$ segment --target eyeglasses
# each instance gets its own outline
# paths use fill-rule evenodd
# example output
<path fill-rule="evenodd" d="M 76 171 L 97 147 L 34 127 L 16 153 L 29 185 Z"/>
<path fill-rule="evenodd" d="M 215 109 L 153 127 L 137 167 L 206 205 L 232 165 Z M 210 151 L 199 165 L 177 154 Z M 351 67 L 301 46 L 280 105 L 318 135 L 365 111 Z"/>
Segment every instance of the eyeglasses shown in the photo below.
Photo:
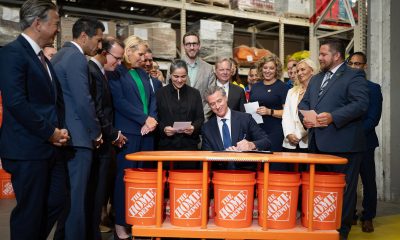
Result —
<path fill-rule="evenodd" d="M 199 45 L 199 43 L 197 42 L 187 42 L 189 43 L 185 43 L 184 46 L 189 47 L 195 47 Z"/>
<path fill-rule="evenodd" d="M 365 63 L 360 62 L 356 62 L 348 61 L 347 65 L 349 66 L 353 66 L 353 65 L 357 67 L 359 67 L 365 64 Z"/>
<path fill-rule="evenodd" d="M 108 51 L 106 52 L 111 55 L 113 57 L 118 61 L 122 61 L 123 58 L 121 57 L 117 57 Z"/>

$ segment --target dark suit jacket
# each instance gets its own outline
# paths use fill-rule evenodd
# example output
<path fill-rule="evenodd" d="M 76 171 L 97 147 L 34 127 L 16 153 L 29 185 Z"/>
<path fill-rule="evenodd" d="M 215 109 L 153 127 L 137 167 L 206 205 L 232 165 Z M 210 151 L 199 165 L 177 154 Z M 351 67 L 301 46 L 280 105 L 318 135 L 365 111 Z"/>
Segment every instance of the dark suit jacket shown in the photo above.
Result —
<path fill-rule="evenodd" d="M 149 75 L 149 80 L 152 81 L 154 89 L 153 93 L 154 92 L 155 93 L 160 89 L 163 87 L 161 81 L 156 78 L 154 78 L 150 76 Z"/>
<path fill-rule="evenodd" d="M 380 85 L 372 82 L 368 80 L 369 96 L 369 104 L 367 113 L 364 116 L 363 122 L 367 143 L 367 149 L 374 149 L 379 146 L 379 142 L 376 133 L 375 128 L 379 123 L 381 117 L 382 109 L 382 103 L 383 99 Z"/>
<path fill-rule="evenodd" d="M 64 104 L 61 89 L 56 75 L 50 62 L 46 59 L 46 61 L 52 75 L 52 82 L 47 71 L 43 66 L 31 46 L 25 38 L 20 35 L 17 39 L 0 49 L 0 71 L 2 75 L 0 82 L 0 90 L 2 94 L 3 102 L 3 123 L 0 133 L 0 156 L 3 158 L 19 160 L 46 159 L 53 155 L 55 148 L 48 140 L 52 135 L 56 127 L 62 128 L 64 125 Z"/>
<path fill-rule="evenodd" d="M 86 58 L 72 42 L 66 42 L 64 45 L 51 60 L 53 64 L 56 73 L 60 81 L 62 88 L 65 104 L 66 120 L 66 124 L 70 132 L 72 146 L 77 147 L 93 148 L 93 141 L 100 136 L 101 131 L 99 122 L 96 115 L 93 99 L 90 94 L 88 64 Z"/>
<path fill-rule="evenodd" d="M 352 69 L 345 64 L 342 64 L 329 81 L 322 95 L 318 96 L 321 84 L 325 74 L 322 72 L 316 75 L 311 79 L 304 96 L 298 107 L 299 109 L 308 110 L 314 109 L 317 113 L 327 112 L 332 114 L 333 122 L 327 127 L 315 128 L 309 129 L 309 149 L 312 150 L 316 147 L 321 152 L 343 153 L 346 152 L 359 152 L 364 151 L 366 146 L 363 125 L 363 117 L 367 110 L 369 101 L 367 82 L 363 71 Z M 316 142 L 316 146 L 312 144 Z"/>
<path fill-rule="evenodd" d="M 271 146 L 270 140 L 267 135 L 257 124 L 250 114 L 240 112 L 231 110 L 231 135 L 232 145 L 236 146 L 237 143 L 245 138 L 249 141 L 252 141 L 256 145 L 258 150 L 269 150 Z M 215 151 L 220 151 L 224 150 L 223 144 L 218 125 L 216 116 L 214 116 L 207 122 L 203 125 L 202 132 L 203 143 L 202 144 L 202 150 Z"/>
<path fill-rule="evenodd" d="M 148 114 L 144 114 L 143 109 L 143 105 L 140 96 L 139 90 L 136 84 L 132 78 L 127 68 L 122 64 L 113 72 L 107 72 L 107 75 L 111 92 L 112 93 L 115 110 L 115 127 L 126 133 L 137 135 L 141 135 L 140 131 L 148 116 L 150 116 L 157 119 L 156 104 L 155 96 L 152 90 L 149 82 L 147 73 L 142 69 L 138 68 L 136 69 L 142 81 L 145 90 L 148 103 L 149 103 Z"/>
<path fill-rule="evenodd" d="M 246 103 L 246 99 L 244 90 L 240 87 L 229 82 L 228 106 L 231 110 L 245 112 L 244 105 Z"/>
<path fill-rule="evenodd" d="M 114 141 L 118 136 L 118 130 L 113 127 L 114 112 L 111 93 L 109 88 L 108 83 L 106 78 L 100 69 L 95 62 L 89 60 L 88 64 L 89 68 L 89 71 L 91 78 L 95 85 L 96 90 L 95 92 L 95 96 L 92 96 L 95 102 L 96 114 L 100 122 L 101 127 L 101 131 L 103 135 L 104 139 L 110 142 Z"/>

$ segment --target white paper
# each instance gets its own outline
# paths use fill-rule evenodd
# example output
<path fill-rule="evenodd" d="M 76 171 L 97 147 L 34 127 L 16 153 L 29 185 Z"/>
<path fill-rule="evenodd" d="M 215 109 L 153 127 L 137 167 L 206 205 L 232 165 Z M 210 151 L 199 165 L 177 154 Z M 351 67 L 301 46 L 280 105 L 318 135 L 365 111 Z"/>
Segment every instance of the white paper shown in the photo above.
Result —
<path fill-rule="evenodd" d="M 247 113 L 251 114 L 253 118 L 258 124 L 263 123 L 263 121 L 262 116 L 257 113 L 256 112 L 259 107 L 259 104 L 257 100 L 256 102 L 252 102 L 244 104 L 245 109 L 246 113 Z"/>
<path fill-rule="evenodd" d="M 317 113 L 313 110 L 299 110 L 300 112 L 303 116 L 308 122 L 312 122 L 314 125 L 314 127 L 325 127 L 325 126 L 318 124 L 316 117 L 317 117 Z"/>
<path fill-rule="evenodd" d="M 174 122 L 173 125 L 173 129 L 177 131 L 178 132 L 183 132 L 183 131 L 191 126 L 191 122 Z"/>

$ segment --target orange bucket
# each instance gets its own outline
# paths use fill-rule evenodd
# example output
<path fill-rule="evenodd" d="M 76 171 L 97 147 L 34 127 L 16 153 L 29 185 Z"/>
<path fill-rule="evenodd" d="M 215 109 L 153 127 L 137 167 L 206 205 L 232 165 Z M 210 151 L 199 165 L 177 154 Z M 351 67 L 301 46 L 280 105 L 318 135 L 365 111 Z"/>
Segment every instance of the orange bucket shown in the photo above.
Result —
<path fill-rule="evenodd" d="M 340 228 L 341 223 L 341 219 L 343 199 L 343 192 L 345 184 L 345 174 L 329 172 L 316 172 L 315 177 L 315 181 L 313 205 L 313 228 L 323 230 L 335 230 Z M 303 172 L 302 175 L 302 224 L 304 227 L 308 227 L 308 208 L 309 186 L 309 173 Z"/>
<path fill-rule="evenodd" d="M 156 189 L 157 185 L 157 169 L 125 169 L 125 174 L 124 178 L 125 184 L 125 195 L 126 199 L 125 204 L 126 214 L 126 222 L 131 225 L 143 225 L 147 226 L 156 224 L 156 206 L 156 197 L 157 193 Z M 166 178 L 165 175 L 166 171 L 163 171 L 163 178 L 162 180 L 164 185 Z M 164 187 L 163 187 L 162 191 L 163 193 Z"/>
<path fill-rule="evenodd" d="M 268 193 L 267 197 L 268 201 L 267 218 L 267 224 L 268 228 L 277 229 L 288 229 L 296 226 L 296 215 L 300 182 L 300 173 L 277 171 L 270 171 L 268 179 Z M 257 184 L 258 206 L 259 217 L 258 220 L 259 225 L 262 226 L 264 215 L 262 210 L 263 206 L 264 196 L 263 187 L 264 173 L 260 171 L 257 174 Z"/>
<path fill-rule="evenodd" d="M 240 170 L 222 170 L 213 172 L 213 177 L 215 205 L 215 225 L 227 228 L 240 228 L 249 227 L 252 223 L 252 217 L 254 198 L 255 172 Z"/>
<path fill-rule="evenodd" d="M 202 170 L 169 170 L 169 176 L 168 180 L 170 188 L 170 214 L 171 224 L 177 226 L 188 227 L 192 227 L 201 226 L 202 214 L 201 216 L 202 198 L 203 193 L 202 190 Z M 209 203 L 207 201 L 205 204 Z M 209 179 L 206 180 L 209 182 Z"/>
<path fill-rule="evenodd" d="M 15 193 L 14 195 L 13 187 L 11 181 L 11 174 L 10 174 L 5 171 L 6 170 L 0 169 L 0 184 L 1 190 L 0 195 L 0 199 L 10 199 L 15 198 Z"/>

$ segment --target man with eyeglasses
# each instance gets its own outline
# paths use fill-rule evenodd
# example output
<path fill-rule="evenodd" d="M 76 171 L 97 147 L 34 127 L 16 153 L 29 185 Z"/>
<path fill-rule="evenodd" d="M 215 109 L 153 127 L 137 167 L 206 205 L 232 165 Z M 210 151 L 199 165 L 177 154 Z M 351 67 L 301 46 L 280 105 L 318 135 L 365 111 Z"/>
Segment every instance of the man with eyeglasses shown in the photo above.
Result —
<path fill-rule="evenodd" d="M 361 161 L 360 170 L 360 175 L 363 187 L 363 198 L 362 202 L 363 210 L 360 216 L 361 224 L 363 232 L 374 232 L 373 219 L 376 215 L 377 201 L 377 192 L 375 172 L 375 160 L 374 158 L 375 148 L 379 146 L 379 142 L 375 130 L 375 128 L 379 123 L 381 116 L 383 99 L 380 85 L 368 80 L 369 96 L 369 104 L 367 112 L 363 118 L 363 127 L 367 141 L 367 149 L 363 154 L 363 161 Z M 366 70 L 367 66 L 367 60 L 366 55 L 362 52 L 354 52 L 349 58 L 347 63 L 350 67 L 363 70 Z M 356 207 L 353 220 L 353 225 L 357 224 L 358 217 Z"/>
<path fill-rule="evenodd" d="M 109 180 L 111 162 L 113 158 L 113 145 L 121 148 L 128 139 L 118 129 L 113 128 L 113 123 L 114 113 L 111 93 L 108 86 L 108 82 L 106 76 L 106 71 L 114 71 L 116 67 L 120 64 L 124 53 L 124 44 L 113 37 L 102 38 L 102 48 L 98 50 L 98 53 L 88 61 L 90 77 L 94 85 L 95 91 L 92 91 L 92 97 L 94 100 L 96 110 L 96 114 L 99 120 L 104 141 L 100 147 L 94 150 L 93 157 L 93 163 L 88 186 L 87 217 L 89 223 L 87 239 L 101 239 L 101 234 L 99 228 L 101 218 L 102 208 L 109 196 L 112 189 L 107 189 L 108 185 L 112 186 L 112 184 L 108 184 L 107 181 L 113 182 L 111 176 Z"/>
<path fill-rule="evenodd" d="M 153 68 L 153 54 L 150 48 L 148 47 L 144 56 L 144 60 L 142 64 L 142 68 L 146 71 L 149 77 L 150 86 L 151 86 L 153 93 L 154 93 L 159 89 L 162 87 L 161 79 L 155 78 L 151 76 L 151 72 Z"/>
<path fill-rule="evenodd" d="M 206 119 L 210 116 L 212 112 L 207 103 L 203 97 L 204 93 L 210 86 L 215 86 L 216 82 L 215 76 L 212 65 L 209 64 L 203 60 L 199 56 L 199 52 L 201 47 L 200 43 L 200 39 L 198 34 L 194 32 L 187 32 L 183 37 L 183 44 L 185 51 L 185 53 L 182 58 L 187 64 L 188 70 L 189 81 L 187 81 L 187 84 L 199 90 L 202 97 L 203 106 L 204 110 L 205 118 Z"/>

